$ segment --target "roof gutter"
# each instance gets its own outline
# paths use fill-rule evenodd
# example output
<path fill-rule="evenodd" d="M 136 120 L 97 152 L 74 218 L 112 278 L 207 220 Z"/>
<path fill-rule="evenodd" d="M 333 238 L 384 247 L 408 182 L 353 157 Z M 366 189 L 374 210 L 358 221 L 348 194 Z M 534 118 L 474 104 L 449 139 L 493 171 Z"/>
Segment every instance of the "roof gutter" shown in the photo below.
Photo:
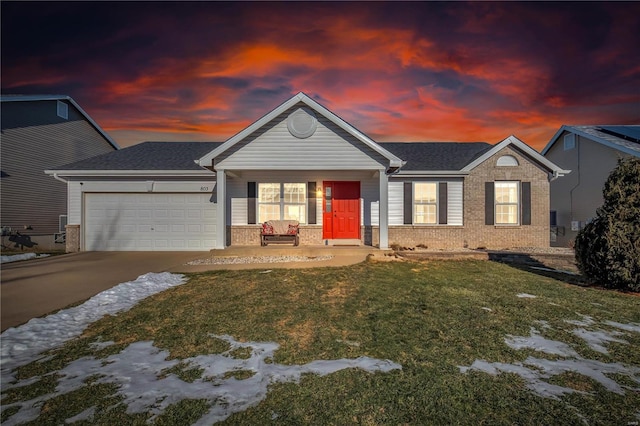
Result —
<path fill-rule="evenodd" d="M 59 177 L 57 173 L 52 173 L 54 174 L 51 174 L 53 178 L 57 180 L 66 184 L 67 182 L 68 184 L 68 180 L 64 179 L 60 177 Z M 45 173 L 47 172 L 46 170 Z"/>
<path fill-rule="evenodd" d="M 174 177 L 187 176 L 200 176 L 210 178 L 215 176 L 215 172 L 204 169 L 202 170 L 45 170 L 44 173 L 55 177 L 60 176 L 70 177 L 71 176 L 96 176 L 101 177 L 124 176 L 170 176 Z"/>
<path fill-rule="evenodd" d="M 395 176 L 402 177 L 408 177 L 412 178 L 417 177 L 432 177 L 430 176 L 439 177 L 459 177 L 469 175 L 470 171 L 454 170 L 420 171 L 421 170 L 402 171 L 402 170 L 395 174 Z"/>

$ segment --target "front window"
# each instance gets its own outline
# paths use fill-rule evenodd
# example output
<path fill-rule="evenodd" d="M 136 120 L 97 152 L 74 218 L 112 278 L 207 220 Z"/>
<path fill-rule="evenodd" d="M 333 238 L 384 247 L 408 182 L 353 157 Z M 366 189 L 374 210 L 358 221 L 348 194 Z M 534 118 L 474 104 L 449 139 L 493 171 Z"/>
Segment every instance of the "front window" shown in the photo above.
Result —
<path fill-rule="evenodd" d="M 302 183 L 258 183 L 258 219 L 260 223 L 270 220 L 295 220 L 302 224 L 306 223 L 306 217 L 307 191 L 306 184 Z"/>
<path fill-rule="evenodd" d="M 413 224 L 437 224 L 437 183 L 433 182 L 416 182 L 414 185 L 414 200 Z"/>
<path fill-rule="evenodd" d="M 518 218 L 519 206 L 518 204 L 519 196 L 518 192 L 519 186 L 518 182 L 495 182 L 495 223 L 498 225 L 518 225 Z"/>

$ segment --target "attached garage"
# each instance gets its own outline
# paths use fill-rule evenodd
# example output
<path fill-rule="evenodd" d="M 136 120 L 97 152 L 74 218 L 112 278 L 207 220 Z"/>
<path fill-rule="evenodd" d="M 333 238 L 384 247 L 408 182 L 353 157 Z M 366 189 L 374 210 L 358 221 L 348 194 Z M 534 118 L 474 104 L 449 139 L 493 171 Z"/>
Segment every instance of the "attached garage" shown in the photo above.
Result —
<path fill-rule="evenodd" d="M 212 193 L 84 193 L 84 251 L 200 251 L 209 250 L 215 247 L 217 235 L 216 228 L 216 204 L 211 202 Z"/>

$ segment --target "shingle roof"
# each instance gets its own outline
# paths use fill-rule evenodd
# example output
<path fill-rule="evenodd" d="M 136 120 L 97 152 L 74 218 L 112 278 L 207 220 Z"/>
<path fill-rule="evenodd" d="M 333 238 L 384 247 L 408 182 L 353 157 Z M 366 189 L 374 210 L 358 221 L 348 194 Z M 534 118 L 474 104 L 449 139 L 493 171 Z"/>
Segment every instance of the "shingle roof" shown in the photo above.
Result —
<path fill-rule="evenodd" d="M 127 148 L 57 167 L 51 170 L 203 170 L 194 161 L 220 146 L 222 142 L 144 142 Z M 493 147 L 489 144 L 481 142 L 471 143 L 445 142 L 417 142 L 395 143 L 386 142 L 379 145 L 407 162 L 402 170 L 426 171 L 459 170 Z"/>
<path fill-rule="evenodd" d="M 640 126 L 636 125 L 632 126 L 604 126 L 600 125 L 596 126 L 592 125 L 581 125 L 577 126 L 567 126 L 579 130 L 587 134 L 604 140 L 614 145 L 635 151 L 640 155 L 640 143 L 632 140 L 625 139 L 623 134 L 619 135 L 615 133 L 616 128 L 628 128 L 637 132 Z M 615 131 L 607 131 L 608 127 Z"/>
<path fill-rule="evenodd" d="M 640 142 L 638 142 L 638 134 L 640 134 L 640 125 L 563 125 L 556 133 L 542 151 L 542 155 L 546 155 L 551 148 L 560 138 L 565 131 L 574 133 L 590 139 L 596 142 L 628 154 L 640 157 Z"/>
<path fill-rule="evenodd" d="M 133 146 L 54 168 L 53 170 L 203 170 L 194 161 L 222 144 L 221 142 L 145 142 Z"/>
<path fill-rule="evenodd" d="M 381 146 L 407 162 L 402 169 L 404 171 L 426 171 L 459 170 L 484 153 L 494 146 L 483 142 L 468 143 L 450 142 L 418 142 L 396 143 L 386 142 L 388 143 L 380 143 Z"/>

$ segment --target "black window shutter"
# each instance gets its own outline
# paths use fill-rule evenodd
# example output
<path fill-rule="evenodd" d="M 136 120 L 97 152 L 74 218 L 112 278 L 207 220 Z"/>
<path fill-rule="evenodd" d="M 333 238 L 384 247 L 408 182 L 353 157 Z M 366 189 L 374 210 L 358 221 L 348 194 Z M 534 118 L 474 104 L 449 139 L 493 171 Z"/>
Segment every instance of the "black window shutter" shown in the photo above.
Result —
<path fill-rule="evenodd" d="M 247 224 L 256 224 L 256 209 L 257 187 L 256 182 L 248 182 L 247 209 Z"/>
<path fill-rule="evenodd" d="M 412 182 L 404 182 L 404 219 L 403 224 L 413 224 L 413 199 Z"/>
<path fill-rule="evenodd" d="M 521 225 L 531 225 L 531 182 L 522 182 L 521 185 L 522 196 Z"/>
<path fill-rule="evenodd" d="M 494 182 L 485 182 L 485 225 L 494 225 L 494 204 L 495 200 L 494 193 Z"/>
<path fill-rule="evenodd" d="M 316 224 L 316 182 L 308 182 L 308 198 L 307 196 L 308 202 L 308 224 Z"/>
<path fill-rule="evenodd" d="M 447 182 L 439 182 L 439 186 L 438 195 L 439 193 L 438 206 L 439 211 L 438 213 L 439 217 L 438 222 L 440 224 L 447 224 L 448 206 Z"/>

